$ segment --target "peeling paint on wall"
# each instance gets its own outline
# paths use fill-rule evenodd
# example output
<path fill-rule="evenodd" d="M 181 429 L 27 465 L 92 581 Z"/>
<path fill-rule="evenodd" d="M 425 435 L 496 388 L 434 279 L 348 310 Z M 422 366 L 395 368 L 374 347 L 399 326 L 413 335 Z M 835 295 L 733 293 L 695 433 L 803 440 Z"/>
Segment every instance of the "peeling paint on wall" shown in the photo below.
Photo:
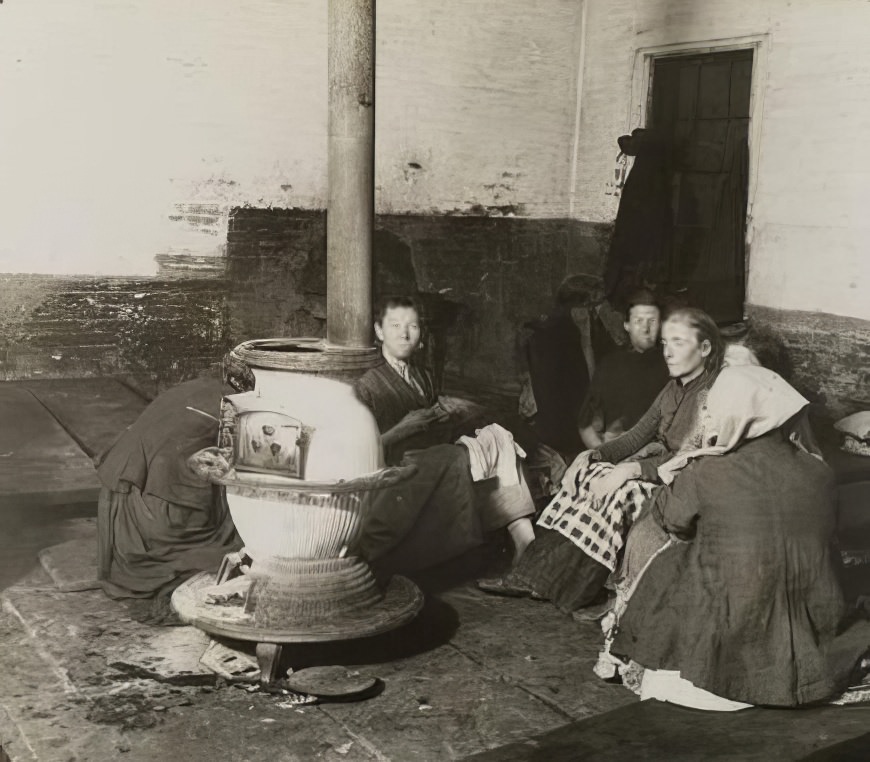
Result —
<path fill-rule="evenodd" d="M 226 232 L 226 221 L 229 215 L 217 204 L 181 203 L 175 203 L 176 214 L 169 215 L 169 219 L 175 222 L 183 222 L 195 230 L 211 236 L 223 236 Z"/>
<path fill-rule="evenodd" d="M 326 205 L 327 60 L 327 4 L 308 0 L 265 0 L 252 4 L 215 2 L 204 5 L 161 0 L 97 3 L 87 15 L 65 0 L 10 4 L 0 25 L 0 102 L 16 104 L 0 123 L 0 166 L 4 166 L 0 208 L 0 271 L 153 275 L 155 254 L 187 251 L 196 256 L 219 256 L 231 207 L 320 209 Z M 574 0 L 502 0 L 497 10 L 463 0 L 381 0 L 378 5 L 376 172 L 378 210 L 385 213 L 565 216 L 574 108 L 579 4 Z"/>
<path fill-rule="evenodd" d="M 154 390 L 200 374 L 217 363 L 229 346 L 226 311 L 226 285 L 222 279 L 123 279 L 77 278 L 28 275 L 3 275 L 0 299 L 0 378 L 7 380 L 37 377 L 82 377 L 132 374 Z"/>
<path fill-rule="evenodd" d="M 201 5 L 161 0 L 95 3 L 84 14 L 78 6 L 59 0 L 42 0 L 38 3 L 10 3 L 0 26 L 0 103 L 11 104 L 0 121 L 0 163 L 5 181 L 0 189 L 0 271 L 77 274 L 152 275 L 155 254 L 188 251 L 197 256 L 220 256 L 229 208 L 240 205 L 322 206 L 325 199 L 326 71 L 326 5 L 299 0 L 263 0 L 254 4 L 218 2 Z"/>

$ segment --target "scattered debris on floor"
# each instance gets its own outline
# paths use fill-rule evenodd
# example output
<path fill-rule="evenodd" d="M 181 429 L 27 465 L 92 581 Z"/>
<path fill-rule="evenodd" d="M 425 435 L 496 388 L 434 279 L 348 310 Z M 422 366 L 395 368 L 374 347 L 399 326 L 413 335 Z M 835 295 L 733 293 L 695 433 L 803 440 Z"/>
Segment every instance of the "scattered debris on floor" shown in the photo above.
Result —
<path fill-rule="evenodd" d="M 212 639 L 200 659 L 200 663 L 205 667 L 228 681 L 258 681 L 260 676 L 260 670 L 255 657 L 243 651 L 232 648 L 219 641 Z"/>
<path fill-rule="evenodd" d="M 597 680 L 591 672 L 600 643 L 600 629 L 592 622 L 577 622 L 537 603 L 484 597 L 471 585 L 456 587 L 430 599 L 420 619 L 395 636 L 328 648 L 315 659 L 301 659 L 298 665 L 329 664 L 333 667 L 299 668 L 267 685 L 261 684 L 253 644 L 210 637 L 192 627 L 158 627 L 132 619 L 128 608 L 96 591 L 62 592 L 37 562 L 33 550 L 34 572 L 3 591 L 0 619 L 0 737 L 15 759 L 146 762 L 157 757 L 208 761 L 257 754 L 263 758 L 280 758 L 290 738 L 297 759 L 453 759 L 517 743 L 527 753 L 530 740 L 570 724 L 606 724 L 608 712 L 634 712 L 632 722 L 618 721 L 618 733 L 634 735 L 634 745 L 669 717 L 674 728 L 722 724 L 704 716 L 687 718 L 682 709 L 650 702 L 641 707 L 629 691 Z M 794 759 L 811 749 L 829 746 L 865 733 L 869 686 L 855 686 L 834 705 L 795 713 L 755 710 L 774 742 L 756 733 L 753 742 L 770 759 Z"/>

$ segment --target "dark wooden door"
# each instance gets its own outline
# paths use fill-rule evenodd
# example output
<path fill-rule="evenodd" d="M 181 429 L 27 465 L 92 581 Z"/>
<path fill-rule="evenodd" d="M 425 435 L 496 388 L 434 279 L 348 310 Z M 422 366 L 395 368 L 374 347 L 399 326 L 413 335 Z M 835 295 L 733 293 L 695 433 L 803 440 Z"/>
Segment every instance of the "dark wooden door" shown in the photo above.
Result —
<path fill-rule="evenodd" d="M 648 126 L 672 140 L 674 165 L 672 205 L 674 225 L 669 261 L 663 264 L 670 289 L 687 289 L 692 302 L 706 310 L 721 324 L 742 320 L 745 295 L 745 237 L 748 179 L 748 140 L 752 51 L 735 51 L 703 55 L 667 57 L 654 59 L 652 95 Z"/>

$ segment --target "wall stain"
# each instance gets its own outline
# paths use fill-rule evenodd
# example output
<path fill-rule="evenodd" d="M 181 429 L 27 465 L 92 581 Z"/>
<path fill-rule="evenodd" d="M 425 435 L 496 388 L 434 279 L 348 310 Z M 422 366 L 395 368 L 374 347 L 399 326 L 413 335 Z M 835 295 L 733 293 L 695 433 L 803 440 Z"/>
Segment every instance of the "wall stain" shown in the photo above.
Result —
<path fill-rule="evenodd" d="M 486 205 L 469 202 L 468 206 L 464 208 L 457 208 L 443 212 L 447 216 L 473 216 L 496 217 L 522 217 L 525 212 L 525 204 Z"/>
<path fill-rule="evenodd" d="M 177 213 L 168 215 L 169 219 L 176 222 L 183 222 L 190 228 L 211 236 L 224 236 L 226 228 L 227 210 L 218 204 L 208 203 L 177 203 L 173 205 Z"/>

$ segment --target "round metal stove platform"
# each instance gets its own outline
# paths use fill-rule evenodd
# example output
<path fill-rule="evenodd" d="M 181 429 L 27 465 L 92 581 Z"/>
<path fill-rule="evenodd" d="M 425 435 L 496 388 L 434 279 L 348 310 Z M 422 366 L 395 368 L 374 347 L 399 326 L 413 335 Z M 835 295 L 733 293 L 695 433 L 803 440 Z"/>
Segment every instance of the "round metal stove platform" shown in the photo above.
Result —
<path fill-rule="evenodd" d="M 277 629 L 257 627 L 251 614 L 245 613 L 243 606 L 224 605 L 207 603 L 202 590 L 216 586 L 216 575 L 204 572 L 196 575 L 176 589 L 172 597 L 172 606 L 183 621 L 213 635 L 247 641 L 283 643 L 320 642 L 359 638 L 380 634 L 396 628 L 411 620 L 423 607 L 423 594 L 412 581 L 400 576 L 392 577 L 380 601 L 352 611 L 336 612 L 328 617 L 288 623 Z"/>
<path fill-rule="evenodd" d="M 241 601 L 237 604 L 208 602 L 205 598 L 216 590 L 216 574 L 204 572 L 194 576 L 177 588 L 172 597 L 172 606 L 182 621 L 215 636 L 257 643 L 256 651 L 261 671 L 260 680 L 265 683 L 275 679 L 283 644 L 339 641 L 378 635 L 397 628 L 413 619 L 423 606 L 424 596 L 414 583 L 400 575 L 392 577 L 379 601 L 354 610 L 335 612 L 324 618 L 308 618 L 304 621 L 282 623 L 280 628 L 258 626 L 251 614 L 247 613 Z"/>

